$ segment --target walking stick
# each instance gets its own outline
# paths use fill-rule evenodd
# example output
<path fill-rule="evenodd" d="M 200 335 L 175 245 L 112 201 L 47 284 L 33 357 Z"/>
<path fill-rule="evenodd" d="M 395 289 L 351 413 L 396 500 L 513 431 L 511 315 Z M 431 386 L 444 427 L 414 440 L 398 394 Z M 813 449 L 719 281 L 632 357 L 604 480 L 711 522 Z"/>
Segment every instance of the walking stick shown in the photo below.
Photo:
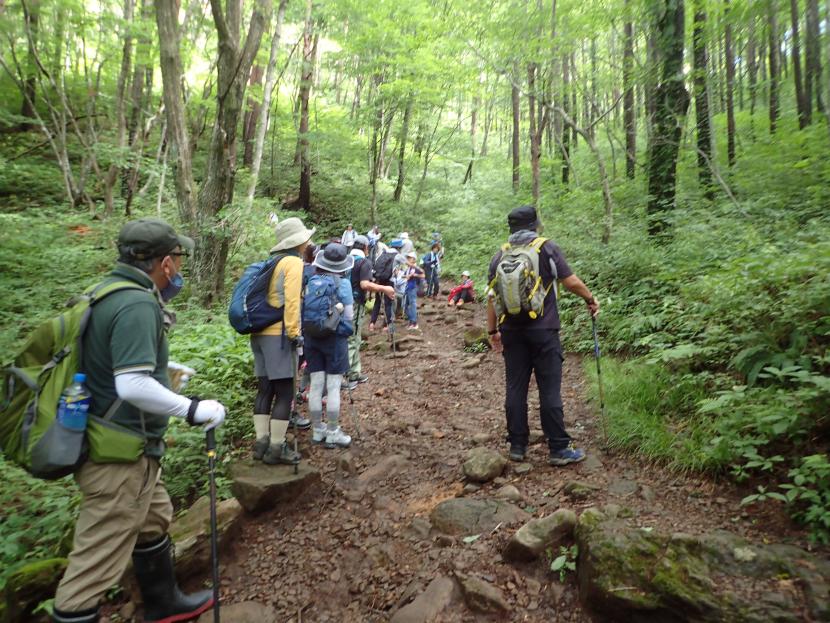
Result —
<path fill-rule="evenodd" d="M 347 385 L 347 391 L 350 403 L 350 412 L 353 426 L 355 431 L 356 437 L 360 441 L 361 437 L 360 429 L 355 406 L 350 385 Z"/>
<path fill-rule="evenodd" d="M 213 600 L 214 623 L 220 623 L 219 571 L 218 552 L 217 519 L 217 501 L 215 471 L 216 447 L 215 430 L 211 429 L 206 432 L 206 442 L 209 467 L 210 501 L 211 550 L 212 568 Z"/>
<path fill-rule="evenodd" d="M 600 401 L 600 414 L 605 446 L 607 447 L 608 443 L 608 438 L 606 420 L 603 385 L 602 382 L 600 360 L 600 349 L 598 337 L 596 317 L 592 316 L 592 328 L 594 344 L 594 349 L 597 371 L 598 388 Z"/>

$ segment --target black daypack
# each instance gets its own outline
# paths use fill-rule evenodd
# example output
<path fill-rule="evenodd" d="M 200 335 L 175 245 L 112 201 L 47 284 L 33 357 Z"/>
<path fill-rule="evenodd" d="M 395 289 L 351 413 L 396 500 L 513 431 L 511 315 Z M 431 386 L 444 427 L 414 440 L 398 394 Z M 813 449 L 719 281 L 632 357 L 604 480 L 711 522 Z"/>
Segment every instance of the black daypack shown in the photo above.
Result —
<path fill-rule="evenodd" d="M 394 260 L 397 255 L 397 251 L 390 251 L 378 256 L 373 268 L 373 272 L 376 282 L 383 284 L 388 284 L 392 277 L 394 266 Z"/>

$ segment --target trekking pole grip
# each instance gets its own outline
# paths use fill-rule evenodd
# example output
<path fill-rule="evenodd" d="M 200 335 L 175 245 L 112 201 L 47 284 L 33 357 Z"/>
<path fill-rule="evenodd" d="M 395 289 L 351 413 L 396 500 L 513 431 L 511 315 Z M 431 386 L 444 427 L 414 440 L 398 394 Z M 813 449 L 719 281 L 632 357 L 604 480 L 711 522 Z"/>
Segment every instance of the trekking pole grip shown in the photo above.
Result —
<path fill-rule="evenodd" d="M 206 432 L 206 447 L 208 452 L 215 451 L 216 447 L 215 430 L 211 429 Z"/>

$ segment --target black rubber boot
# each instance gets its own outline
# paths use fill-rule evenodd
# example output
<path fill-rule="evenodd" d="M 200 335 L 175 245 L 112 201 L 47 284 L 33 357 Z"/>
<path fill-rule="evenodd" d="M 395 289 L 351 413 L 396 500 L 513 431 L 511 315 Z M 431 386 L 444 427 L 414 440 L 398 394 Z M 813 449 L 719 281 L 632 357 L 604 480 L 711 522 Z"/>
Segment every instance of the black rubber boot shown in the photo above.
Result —
<path fill-rule="evenodd" d="M 99 620 L 99 610 L 97 606 L 86 610 L 69 612 L 70 611 L 63 611 L 57 608 L 53 608 L 52 620 L 56 623 L 97 623 Z"/>
<path fill-rule="evenodd" d="M 145 623 L 172 623 L 194 619 L 200 614 L 213 606 L 212 592 L 207 590 L 192 594 L 183 594 L 176 583 L 172 553 L 172 544 L 168 535 L 153 542 L 137 545 L 133 552 L 134 571 L 143 597 Z"/>

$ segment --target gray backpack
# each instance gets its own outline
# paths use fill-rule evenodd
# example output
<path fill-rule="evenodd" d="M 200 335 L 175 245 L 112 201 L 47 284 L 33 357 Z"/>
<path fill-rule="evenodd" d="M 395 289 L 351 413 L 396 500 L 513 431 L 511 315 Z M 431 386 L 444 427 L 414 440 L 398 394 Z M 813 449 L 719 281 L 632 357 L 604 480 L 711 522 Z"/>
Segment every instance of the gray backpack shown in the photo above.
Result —
<path fill-rule="evenodd" d="M 544 301 L 556 279 L 555 266 L 551 263 L 555 279 L 545 288 L 543 284 L 539 267 L 541 248 L 548 239 L 538 237 L 529 243 L 515 246 L 508 243 L 502 246 L 502 255 L 496 267 L 495 276 L 490 285 L 490 289 L 494 296 L 494 302 L 499 325 L 508 316 L 517 316 L 525 311 L 532 320 L 541 317 L 544 313 Z"/>

